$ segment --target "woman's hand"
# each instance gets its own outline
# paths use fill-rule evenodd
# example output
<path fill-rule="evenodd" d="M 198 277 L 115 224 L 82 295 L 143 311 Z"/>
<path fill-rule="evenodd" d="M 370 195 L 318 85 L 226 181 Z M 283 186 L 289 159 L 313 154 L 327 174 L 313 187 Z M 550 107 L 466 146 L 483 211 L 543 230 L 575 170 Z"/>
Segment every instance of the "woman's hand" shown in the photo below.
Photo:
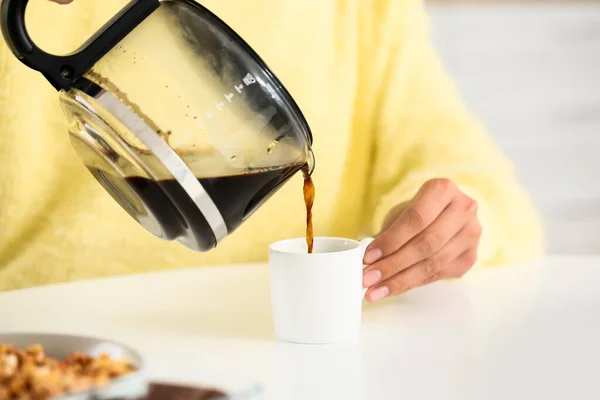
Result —
<path fill-rule="evenodd" d="M 482 229 L 477 218 L 477 203 L 462 193 L 454 183 L 446 179 L 435 179 L 425 183 L 411 201 L 398 206 L 388 214 L 382 231 L 368 247 L 364 261 L 366 265 L 363 276 L 363 286 L 369 288 L 365 298 L 372 302 L 391 295 L 397 295 L 417 287 L 445 278 L 460 278 L 471 269 L 477 258 L 477 249 Z"/>

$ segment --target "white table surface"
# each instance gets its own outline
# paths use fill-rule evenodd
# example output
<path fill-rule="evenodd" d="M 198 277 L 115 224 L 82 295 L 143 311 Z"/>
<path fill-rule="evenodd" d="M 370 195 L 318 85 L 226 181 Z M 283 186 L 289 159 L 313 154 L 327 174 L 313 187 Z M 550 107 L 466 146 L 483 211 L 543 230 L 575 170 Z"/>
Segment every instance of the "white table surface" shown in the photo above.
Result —
<path fill-rule="evenodd" d="M 600 399 L 600 386 L 597 382 L 600 357 L 600 257 L 551 257 L 535 264 L 476 271 L 462 281 L 442 282 L 375 305 L 365 304 L 360 344 L 310 346 L 281 343 L 274 339 L 270 316 L 268 267 L 261 265 L 206 268 L 106 279 L 0 294 L 0 331 L 38 331 L 89 334 L 123 341 L 136 347 L 148 360 L 150 377 L 215 383 L 234 388 L 256 382 L 264 386 L 264 399 L 488 399 Z"/>

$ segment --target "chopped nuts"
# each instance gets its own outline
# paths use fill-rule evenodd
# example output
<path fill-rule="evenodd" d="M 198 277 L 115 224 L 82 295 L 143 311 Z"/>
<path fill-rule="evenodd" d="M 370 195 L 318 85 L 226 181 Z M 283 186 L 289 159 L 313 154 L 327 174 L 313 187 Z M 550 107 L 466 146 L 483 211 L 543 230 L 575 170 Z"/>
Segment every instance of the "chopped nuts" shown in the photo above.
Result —
<path fill-rule="evenodd" d="M 134 367 L 125 360 L 114 360 L 108 354 L 103 354 L 96 358 L 80 352 L 75 352 L 69 355 L 66 360 L 58 360 L 46 357 L 43 347 L 39 345 L 34 345 L 22 350 L 15 349 L 13 346 L 0 344 L 0 400 L 45 400 L 53 396 L 68 394 L 106 385 L 113 379 L 134 372 Z"/>

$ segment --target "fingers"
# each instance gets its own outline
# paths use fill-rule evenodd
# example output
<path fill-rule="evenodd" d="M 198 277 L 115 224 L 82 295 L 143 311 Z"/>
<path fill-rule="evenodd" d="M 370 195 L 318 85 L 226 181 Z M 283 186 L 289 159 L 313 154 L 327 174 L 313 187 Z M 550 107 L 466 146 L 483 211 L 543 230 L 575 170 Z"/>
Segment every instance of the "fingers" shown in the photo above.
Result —
<path fill-rule="evenodd" d="M 452 262 L 444 269 L 440 272 L 429 277 L 415 287 L 424 286 L 442 279 L 457 278 L 461 278 L 470 270 L 477 260 L 477 246 L 466 251 Z"/>
<path fill-rule="evenodd" d="M 462 278 L 473 266 L 476 262 L 478 256 L 477 247 L 469 249 L 462 254 L 455 260 L 452 263 L 447 270 L 447 273 L 440 278 Z"/>
<path fill-rule="evenodd" d="M 401 294 L 411 289 L 445 278 L 458 278 L 463 276 L 472 266 L 476 262 L 478 244 L 481 228 L 477 220 L 472 220 L 438 252 L 427 258 L 394 275 L 368 290 L 365 297 L 369 301 L 376 301 L 384 297 Z"/>
<path fill-rule="evenodd" d="M 415 197 L 396 221 L 386 230 L 380 234 L 368 248 L 364 260 L 365 264 L 371 264 L 382 258 L 386 257 L 392 254 L 414 237 L 421 232 L 437 218 L 450 203 L 453 197 L 460 193 L 455 185 L 451 181 L 444 179 L 438 179 L 429 181 L 423 185 Z"/>
<path fill-rule="evenodd" d="M 450 204 L 434 222 L 394 253 L 367 267 L 364 274 L 363 285 L 368 287 L 390 278 L 400 273 L 406 269 L 422 261 L 426 263 L 426 268 L 432 274 L 442 265 L 452 260 L 442 260 L 437 258 L 447 255 L 443 252 L 435 257 L 430 258 L 450 242 L 477 213 L 477 205 L 473 200 L 465 196 L 461 196 L 454 199 Z M 402 227 L 398 226 L 396 230 L 390 230 L 390 235 L 395 234 L 400 237 Z M 454 258 L 459 254 L 448 254 Z"/>
<path fill-rule="evenodd" d="M 409 204 L 409 202 L 405 202 L 396 206 L 391 210 L 390 211 L 383 222 L 381 231 L 383 232 L 389 229 L 393 224 L 400 216 L 402 214 Z"/>

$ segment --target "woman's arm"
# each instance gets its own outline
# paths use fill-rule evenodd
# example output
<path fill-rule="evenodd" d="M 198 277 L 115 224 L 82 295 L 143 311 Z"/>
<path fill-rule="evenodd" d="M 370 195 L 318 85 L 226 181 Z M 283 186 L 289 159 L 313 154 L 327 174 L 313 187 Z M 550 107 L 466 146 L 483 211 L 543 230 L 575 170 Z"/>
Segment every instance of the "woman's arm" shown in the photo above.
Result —
<path fill-rule="evenodd" d="M 541 221 L 525 190 L 519 185 L 512 165 L 481 125 L 464 106 L 456 88 L 444 70 L 430 42 L 427 15 L 420 0 L 388 0 L 384 14 L 387 22 L 383 25 L 388 29 L 381 35 L 391 35 L 395 38 L 384 51 L 391 53 L 379 104 L 381 104 L 376 122 L 376 139 L 371 197 L 373 229 L 377 232 L 386 221 L 391 221 L 401 208 L 396 206 L 411 200 L 424 183 L 435 178 L 446 178 L 452 180 L 464 194 L 478 203 L 478 217 L 483 229 L 478 255 L 479 264 L 502 264 L 531 260 L 541 255 L 543 249 Z"/>

